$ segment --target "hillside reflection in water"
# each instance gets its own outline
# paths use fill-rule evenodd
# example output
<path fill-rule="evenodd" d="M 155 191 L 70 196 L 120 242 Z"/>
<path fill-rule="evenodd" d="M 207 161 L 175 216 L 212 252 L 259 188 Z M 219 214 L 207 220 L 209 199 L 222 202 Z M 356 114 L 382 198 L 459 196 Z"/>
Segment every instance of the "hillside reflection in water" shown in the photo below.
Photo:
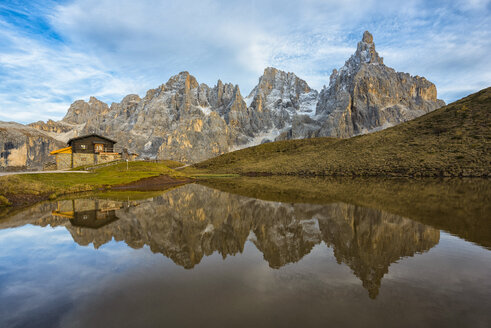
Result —
<path fill-rule="evenodd" d="M 269 268 L 281 275 L 282 269 L 289 264 L 300 262 L 314 251 L 331 253 L 338 265 L 347 266 L 352 275 L 358 279 L 368 295 L 368 299 L 376 300 L 383 284 L 383 279 L 392 265 L 405 258 L 422 256 L 440 243 L 440 230 L 416 221 L 380 210 L 338 202 L 326 204 L 303 204 L 266 201 L 225 192 L 196 184 L 189 184 L 148 199 L 119 201 L 104 199 L 87 199 L 65 200 L 40 205 L 26 214 L 19 214 L 5 223 L 9 227 L 29 223 L 35 226 L 61 228 L 66 229 L 77 244 L 83 246 L 93 245 L 96 250 L 115 242 L 122 242 L 134 249 L 149 248 L 153 254 L 160 254 L 170 259 L 178 266 L 191 271 L 196 270 L 207 257 L 212 258 L 217 252 L 223 259 L 225 265 L 230 258 L 232 266 L 244 256 L 244 261 L 250 261 L 251 249 L 244 251 L 248 244 L 255 247 Z M 308 274 L 309 268 L 301 266 L 302 275 Z M 0 303 L 5 302 L 5 298 L 0 294 Z M 98 251 L 89 256 L 95 259 Z M 340 278 L 333 274 L 333 282 Z M 477 320 L 487 321 L 489 316 Z M 485 250 L 485 256 L 489 257 L 489 251 Z M 313 301 L 319 296 L 312 295 Z M 232 290 L 237 287 L 227 286 Z"/>

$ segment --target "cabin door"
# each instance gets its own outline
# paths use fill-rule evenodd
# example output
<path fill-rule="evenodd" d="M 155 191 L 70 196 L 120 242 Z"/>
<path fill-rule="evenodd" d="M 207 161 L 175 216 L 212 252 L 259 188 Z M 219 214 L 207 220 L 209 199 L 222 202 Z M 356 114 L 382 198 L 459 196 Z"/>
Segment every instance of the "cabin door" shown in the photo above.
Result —
<path fill-rule="evenodd" d="M 95 144 L 95 152 L 103 152 L 104 150 L 104 145 L 102 144 Z"/>

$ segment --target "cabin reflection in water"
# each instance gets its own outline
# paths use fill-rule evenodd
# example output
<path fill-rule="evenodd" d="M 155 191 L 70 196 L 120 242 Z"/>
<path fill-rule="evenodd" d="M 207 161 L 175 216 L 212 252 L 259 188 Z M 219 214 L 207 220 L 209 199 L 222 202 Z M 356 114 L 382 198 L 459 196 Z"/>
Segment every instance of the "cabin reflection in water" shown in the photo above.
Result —
<path fill-rule="evenodd" d="M 109 224 L 119 219 L 116 215 L 116 211 L 124 207 L 124 203 L 114 201 L 98 199 L 78 199 L 74 200 L 68 200 L 58 201 L 56 210 L 52 211 L 52 215 L 58 217 L 69 219 L 72 226 L 97 229 Z"/>

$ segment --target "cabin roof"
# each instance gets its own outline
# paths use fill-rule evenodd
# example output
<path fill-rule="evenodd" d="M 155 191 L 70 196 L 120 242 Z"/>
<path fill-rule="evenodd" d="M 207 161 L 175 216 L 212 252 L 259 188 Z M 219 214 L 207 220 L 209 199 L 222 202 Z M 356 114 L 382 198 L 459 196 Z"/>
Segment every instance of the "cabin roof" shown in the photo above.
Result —
<path fill-rule="evenodd" d="M 56 150 L 51 151 L 50 154 L 53 155 L 60 153 L 72 153 L 72 147 L 70 146 L 68 147 L 67 147 Z"/>
<path fill-rule="evenodd" d="M 69 139 L 67 143 L 68 144 L 70 145 L 73 141 L 87 138 L 92 137 L 98 137 L 102 139 L 104 139 L 108 141 L 113 143 L 117 143 L 117 142 L 109 138 L 96 134 L 89 134 L 87 135 L 86 135 L 74 138 Z"/>

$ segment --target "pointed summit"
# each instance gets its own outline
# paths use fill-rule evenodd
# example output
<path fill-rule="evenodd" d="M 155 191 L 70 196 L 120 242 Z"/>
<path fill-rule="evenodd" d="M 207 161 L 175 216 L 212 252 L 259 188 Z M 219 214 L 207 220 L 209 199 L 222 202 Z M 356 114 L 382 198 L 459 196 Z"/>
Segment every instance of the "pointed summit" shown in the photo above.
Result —
<path fill-rule="evenodd" d="M 266 67 L 263 74 L 259 79 L 259 83 L 251 92 L 248 97 L 249 98 L 255 97 L 259 94 L 264 97 L 268 96 L 272 93 L 280 97 L 289 97 L 294 95 L 294 98 L 298 98 L 301 93 L 307 93 L 315 91 L 310 88 L 306 82 L 298 77 L 292 72 L 287 72 L 271 67 Z"/>
<path fill-rule="evenodd" d="M 383 58 L 379 56 L 379 55 L 375 49 L 375 45 L 373 42 L 373 36 L 369 31 L 365 31 L 362 38 L 362 41 L 358 43 L 357 50 L 355 56 L 361 63 L 376 64 L 383 64 Z"/>
<path fill-rule="evenodd" d="M 365 31 L 363 35 L 362 41 L 366 43 L 373 43 L 373 36 L 369 31 Z"/>
<path fill-rule="evenodd" d="M 319 136 L 352 137 L 352 136 L 382 129 L 415 118 L 443 106 L 444 102 L 438 99 L 435 85 L 423 78 L 403 73 L 399 73 L 383 64 L 383 59 L 376 51 L 372 33 L 365 31 L 362 38 L 358 43 L 356 51 L 339 70 L 333 70 L 328 88 L 323 89 L 319 96 L 319 100 L 316 109 L 316 117 L 323 122 L 321 129 L 315 133 Z"/>
<path fill-rule="evenodd" d="M 109 111 L 109 106 L 105 103 L 92 96 L 88 102 L 82 100 L 78 100 L 73 103 L 69 108 L 66 115 L 62 120 L 64 123 L 77 124 L 85 124 L 90 121 L 95 119 L 99 115 L 106 115 Z"/>
<path fill-rule="evenodd" d="M 363 35 L 362 39 L 357 45 L 357 49 L 355 53 L 346 61 L 344 66 L 338 70 L 334 70 L 330 78 L 330 84 L 335 81 L 337 77 L 341 74 L 348 73 L 348 75 L 353 75 L 357 73 L 363 66 L 367 64 L 380 65 L 384 65 L 382 56 L 380 57 L 375 48 L 375 44 L 373 41 L 373 36 L 369 31 L 365 31 Z"/>
<path fill-rule="evenodd" d="M 183 71 L 178 74 L 173 76 L 169 79 L 165 85 L 167 90 L 168 89 L 179 90 L 181 89 L 188 90 L 196 88 L 200 85 L 199 84 L 194 76 L 190 74 L 190 73 L 186 71 Z"/>
<path fill-rule="evenodd" d="M 259 82 L 249 95 L 247 101 L 250 101 L 250 105 L 255 111 L 260 112 L 265 108 L 271 111 L 275 128 L 282 129 L 287 125 L 291 124 L 293 116 L 301 114 L 314 116 L 318 93 L 310 88 L 306 81 L 301 79 L 291 72 L 286 72 L 272 67 L 268 67 L 264 69 L 264 74 L 259 78 Z"/>

